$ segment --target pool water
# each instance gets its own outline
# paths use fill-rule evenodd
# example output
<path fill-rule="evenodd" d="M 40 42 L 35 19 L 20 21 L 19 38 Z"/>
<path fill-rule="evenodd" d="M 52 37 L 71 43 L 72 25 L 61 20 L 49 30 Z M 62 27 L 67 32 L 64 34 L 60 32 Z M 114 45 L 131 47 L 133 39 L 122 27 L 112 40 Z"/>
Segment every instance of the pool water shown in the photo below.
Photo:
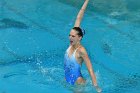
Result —
<path fill-rule="evenodd" d="M 65 51 L 69 44 L 68 36 L 70 30 L 73 26 L 76 16 L 84 0 L 78 1 L 80 0 L 0 0 L 0 93 L 55 93 L 97 93 L 92 85 L 91 80 L 86 67 L 83 63 L 82 69 L 82 73 L 87 82 L 85 86 L 71 86 L 67 84 L 64 80 L 63 61 Z M 83 39 L 82 43 L 86 48 L 94 68 L 98 83 L 102 89 L 102 93 L 140 93 L 140 47 L 140 5 L 140 1 L 136 0 L 116 0 L 118 1 L 110 0 L 106 1 L 102 0 L 90 0 L 89 5 L 84 16 L 81 26 L 86 30 L 86 34 Z"/>

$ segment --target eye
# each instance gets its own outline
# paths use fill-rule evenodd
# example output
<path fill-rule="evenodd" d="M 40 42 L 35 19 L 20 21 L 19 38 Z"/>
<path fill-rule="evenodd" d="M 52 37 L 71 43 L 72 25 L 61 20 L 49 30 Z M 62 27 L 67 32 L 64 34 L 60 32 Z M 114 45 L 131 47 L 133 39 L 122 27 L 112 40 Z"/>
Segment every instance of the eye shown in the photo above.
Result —
<path fill-rule="evenodd" d="M 69 35 L 70 38 L 70 36 L 75 37 L 74 35 Z"/>
<path fill-rule="evenodd" d="M 75 35 L 70 35 L 73 37 L 75 37 Z"/>

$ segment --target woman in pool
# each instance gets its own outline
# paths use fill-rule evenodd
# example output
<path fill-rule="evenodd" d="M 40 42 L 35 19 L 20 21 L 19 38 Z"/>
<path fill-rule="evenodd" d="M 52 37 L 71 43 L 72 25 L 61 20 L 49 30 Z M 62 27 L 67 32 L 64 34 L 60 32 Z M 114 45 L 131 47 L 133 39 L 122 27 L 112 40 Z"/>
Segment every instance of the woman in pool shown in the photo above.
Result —
<path fill-rule="evenodd" d="M 65 74 L 65 78 L 68 83 L 72 85 L 77 84 L 81 84 L 85 83 L 85 81 L 81 73 L 81 66 L 84 61 L 86 65 L 92 80 L 92 82 L 94 86 L 98 92 L 101 92 L 101 89 L 98 87 L 95 74 L 94 74 L 91 62 L 89 58 L 85 48 L 81 45 L 80 41 L 81 41 L 84 34 L 85 34 L 84 30 L 81 29 L 80 26 L 81 21 L 86 8 L 89 1 L 90 0 L 85 0 L 85 1 L 82 7 L 77 16 L 77 18 L 75 22 L 75 24 L 71 31 L 70 32 L 69 37 L 70 41 L 70 45 L 68 49 L 67 48 L 64 60 L 64 66 Z"/>

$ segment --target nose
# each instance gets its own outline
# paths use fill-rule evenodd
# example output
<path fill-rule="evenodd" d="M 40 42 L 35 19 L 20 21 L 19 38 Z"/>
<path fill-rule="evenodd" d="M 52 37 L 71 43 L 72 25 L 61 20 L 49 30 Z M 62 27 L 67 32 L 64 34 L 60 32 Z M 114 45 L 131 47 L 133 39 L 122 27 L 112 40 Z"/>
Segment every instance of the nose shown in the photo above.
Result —
<path fill-rule="evenodd" d="M 69 39 L 73 38 L 71 37 L 73 36 L 69 36 Z"/>

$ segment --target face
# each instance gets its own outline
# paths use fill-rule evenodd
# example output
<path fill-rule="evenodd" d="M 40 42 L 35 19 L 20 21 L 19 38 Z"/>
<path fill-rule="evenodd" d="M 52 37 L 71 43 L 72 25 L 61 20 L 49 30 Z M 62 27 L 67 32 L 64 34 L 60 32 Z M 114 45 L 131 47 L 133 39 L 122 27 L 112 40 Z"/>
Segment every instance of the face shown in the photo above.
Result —
<path fill-rule="evenodd" d="M 73 45 L 78 44 L 76 43 L 80 42 L 81 38 L 82 37 L 78 35 L 78 32 L 72 29 L 69 35 L 70 44 Z"/>

